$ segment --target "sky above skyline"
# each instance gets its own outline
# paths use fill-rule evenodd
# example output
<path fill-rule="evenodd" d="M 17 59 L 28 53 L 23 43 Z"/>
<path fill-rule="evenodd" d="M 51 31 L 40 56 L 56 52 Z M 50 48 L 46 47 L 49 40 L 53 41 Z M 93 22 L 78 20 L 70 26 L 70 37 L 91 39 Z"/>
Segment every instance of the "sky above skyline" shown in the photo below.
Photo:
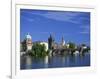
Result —
<path fill-rule="evenodd" d="M 70 41 L 75 43 L 78 44 L 84 43 L 89 45 L 90 43 L 90 14 L 89 12 L 85 12 L 69 11 L 58 11 L 46 10 L 42 10 L 26 9 L 21 9 L 20 12 L 20 37 L 21 41 L 24 39 L 26 34 L 29 33 L 32 37 L 32 41 L 48 41 L 48 37 L 49 37 L 51 33 L 57 43 L 60 43 L 62 38 L 63 37 L 66 42 L 69 42 Z"/>

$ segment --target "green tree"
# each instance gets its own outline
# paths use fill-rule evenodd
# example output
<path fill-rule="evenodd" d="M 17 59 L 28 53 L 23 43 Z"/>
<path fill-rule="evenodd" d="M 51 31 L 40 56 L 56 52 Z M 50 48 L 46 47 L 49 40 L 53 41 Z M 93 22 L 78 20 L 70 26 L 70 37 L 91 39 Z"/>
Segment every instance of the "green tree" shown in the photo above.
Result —
<path fill-rule="evenodd" d="M 87 45 L 85 44 L 81 44 L 82 47 L 83 45 L 83 47 Z"/>
<path fill-rule="evenodd" d="M 32 49 L 33 52 L 34 50 L 34 55 L 40 57 L 45 56 L 47 53 L 45 49 L 46 49 L 45 45 L 43 44 L 44 45 L 37 43 L 35 44 L 33 44 Z"/>
<path fill-rule="evenodd" d="M 76 47 L 75 43 L 70 42 L 68 43 L 69 45 L 70 50 L 71 49 L 75 49 L 75 45 Z"/>

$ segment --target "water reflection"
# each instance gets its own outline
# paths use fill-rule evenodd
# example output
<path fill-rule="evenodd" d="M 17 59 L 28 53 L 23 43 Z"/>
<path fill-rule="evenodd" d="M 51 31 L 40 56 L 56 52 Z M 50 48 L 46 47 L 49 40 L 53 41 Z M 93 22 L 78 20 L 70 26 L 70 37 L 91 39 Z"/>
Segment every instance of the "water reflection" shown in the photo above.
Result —
<path fill-rule="evenodd" d="M 65 56 L 63 56 L 61 57 L 62 65 L 63 66 L 65 66 Z"/>
<path fill-rule="evenodd" d="M 48 68 L 49 57 L 47 56 L 45 56 L 44 59 L 44 67 L 47 68 Z"/>
<path fill-rule="evenodd" d="M 30 56 L 26 56 L 26 62 L 27 66 L 26 64 L 26 69 L 31 69 L 32 67 L 31 63 L 32 65 L 32 58 Z"/>
<path fill-rule="evenodd" d="M 64 67 L 73 67 L 86 66 L 90 66 L 90 54 L 88 53 L 89 54 L 82 55 L 76 54 L 78 55 L 68 55 L 64 56 L 58 55 L 52 56 L 38 57 L 24 56 L 21 57 L 21 69 L 32 69 L 45 68 L 49 68 Z"/>
<path fill-rule="evenodd" d="M 21 66 L 22 70 L 23 68 L 27 69 L 31 69 L 32 67 L 32 57 L 30 56 L 21 56 Z"/>

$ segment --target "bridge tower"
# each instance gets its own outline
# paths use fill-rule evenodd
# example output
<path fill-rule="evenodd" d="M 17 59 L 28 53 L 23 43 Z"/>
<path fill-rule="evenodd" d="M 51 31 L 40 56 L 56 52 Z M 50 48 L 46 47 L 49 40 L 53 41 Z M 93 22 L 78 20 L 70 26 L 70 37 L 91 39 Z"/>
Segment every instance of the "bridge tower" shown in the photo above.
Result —
<path fill-rule="evenodd" d="M 50 37 L 48 39 L 48 49 L 52 50 L 53 49 L 54 41 L 54 40 L 51 34 L 50 33 Z"/>

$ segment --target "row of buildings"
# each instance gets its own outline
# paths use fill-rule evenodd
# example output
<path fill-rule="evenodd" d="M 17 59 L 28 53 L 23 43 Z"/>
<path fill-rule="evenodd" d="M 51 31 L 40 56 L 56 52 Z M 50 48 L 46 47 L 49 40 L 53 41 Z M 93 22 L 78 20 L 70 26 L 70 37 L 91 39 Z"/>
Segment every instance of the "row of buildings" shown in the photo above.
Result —
<path fill-rule="evenodd" d="M 25 38 L 26 44 L 26 49 L 28 50 L 32 50 L 32 47 L 34 43 L 38 43 L 42 45 L 43 43 L 45 45 L 46 49 L 45 48 L 46 52 L 49 48 L 50 50 L 64 47 L 65 45 L 68 46 L 68 44 L 66 44 L 64 38 L 62 36 L 61 43 L 60 44 L 56 43 L 53 37 L 52 36 L 52 35 L 49 36 L 48 41 L 49 42 L 41 41 L 37 41 L 33 42 L 32 40 L 32 36 L 28 33 Z"/>
<path fill-rule="evenodd" d="M 48 38 L 48 41 L 47 42 L 43 41 L 32 41 L 32 36 L 28 33 L 25 38 L 26 51 L 31 50 L 32 50 L 33 43 L 34 44 L 38 43 L 42 45 L 44 44 L 45 45 L 45 49 L 46 51 L 56 49 L 62 49 L 66 48 L 64 49 L 69 48 L 70 44 L 69 43 L 65 43 L 65 41 L 63 37 L 62 38 L 60 43 L 56 43 L 53 36 L 51 34 Z M 75 49 L 79 48 L 77 47 L 79 46 L 75 45 Z M 88 47 L 84 46 L 85 49 Z M 22 43 L 20 44 L 22 45 Z M 23 46 L 21 46 L 21 47 L 22 47 Z"/>

